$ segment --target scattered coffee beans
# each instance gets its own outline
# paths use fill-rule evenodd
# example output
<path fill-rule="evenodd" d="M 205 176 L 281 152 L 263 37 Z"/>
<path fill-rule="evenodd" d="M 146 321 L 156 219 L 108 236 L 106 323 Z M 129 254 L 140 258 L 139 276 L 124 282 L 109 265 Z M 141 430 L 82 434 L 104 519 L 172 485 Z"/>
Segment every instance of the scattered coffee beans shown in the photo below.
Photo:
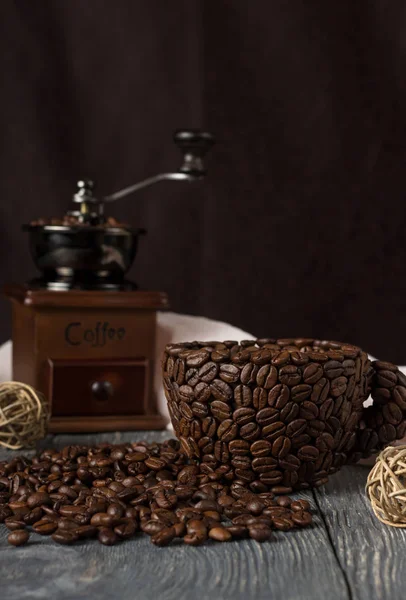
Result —
<path fill-rule="evenodd" d="M 29 532 L 23 529 L 19 529 L 21 530 L 16 530 L 9 534 L 8 539 L 8 543 L 15 546 L 20 546 L 26 544 L 29 538 Z"/>
<path fill-rule="evenodd" d="M 292 501 L 286 494 L 286 487 L 278 488 L 284 495 L 275 500 L 275 494 L 264 486 L 251 486 L 250 478 L 244 478 L 244 467 L 238 467 L 240 478 L 227 468 L 211 469 L 209 461 L 200 462 L 185 455 L 178 440 L 174 439 L 159 443 L 136 442 L 113 446 L 105 443 L 95 446 L 67 446 L 61 450 L 49 449 L 31 459 L 21 456 L 0 463 L 0 520 L 10 531 L 8 542 L 15 546 L 25 544 L 29 538 L 29 526 L 35 533 L 49 537 L 56 544 L 69 545 L 81 540 L 94 538 L 108 547 L 131 538 L 139 531 L 151 536 L 151 542 L 158 546 L 166 546 L 176 539 L 182 539 L 185 544 L 197 546 L 209 540 L 224 542 L 236 539 L 250 538 L 259 542 L 270 540 L 272 529 L 287 531 L 292 528 L 309 526 L 312 521 L 309 503 L 304 500 Z M 248 447 L 242 442 L 231 446 L 235 459 L 247 456 Z M 267 445 L 256 444 L 257 461 L 267 450 Z M 217 368 L 204 369 L 204 378 L 209 381 Z M 203 357 L 199 353 L 192 357 L 196 370 Z M 219 396 L 226 393 L 219 384 L 216 392 Z"/>

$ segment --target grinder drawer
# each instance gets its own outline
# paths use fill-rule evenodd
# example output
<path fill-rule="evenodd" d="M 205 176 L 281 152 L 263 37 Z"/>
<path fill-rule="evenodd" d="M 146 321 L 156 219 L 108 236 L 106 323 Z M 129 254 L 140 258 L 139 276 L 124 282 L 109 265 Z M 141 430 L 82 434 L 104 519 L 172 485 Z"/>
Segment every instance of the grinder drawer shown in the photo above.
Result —
<path fill-rule="evenodd" d="M 52 417 L 127 415 L 145 415 L 147 399 L 149 392 L 149 360 L 144 358 L 138 359 L 123 359 L 103 361 L 97 360 L 48 360 L 49 399 L 51 406 Z"/>

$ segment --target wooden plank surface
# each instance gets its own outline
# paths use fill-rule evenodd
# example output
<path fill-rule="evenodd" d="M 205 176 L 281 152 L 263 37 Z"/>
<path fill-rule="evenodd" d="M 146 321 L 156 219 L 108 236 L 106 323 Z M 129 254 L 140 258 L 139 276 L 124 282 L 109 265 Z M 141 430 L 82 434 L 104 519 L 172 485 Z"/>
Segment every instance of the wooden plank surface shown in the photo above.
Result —
<path fill-rule="evenodd" d="M 285 533 L 277 532 L 272 542 L 261 544 L 250 540 L 238 541 L 222 545 L 211 542 L 202 547 L 194 548 L 178 544 L 165 548 L 154 547 L 146 536 L 142 535 L 114 547 L 105 547 L 95 542 L 85 542 L 69 547 L 58 546 L 51 539 L 32 534 L 28 546 L 17 548 L 9 547 L 6 540 L 7 530 L 0 525 L 0 582 L 1 596 L 10 600 L 53 598 L 68 600 L 95 598 L 99 600 L 118 599 L 174 600 L 193 598 L 205 600 L 234 599 L 333 600 L 387 598 L 395 599 L 404 597 L 402 586 L 405 582 L 405 532 L 386 528 L 373 517 L 364 499 L 363 491 L 367 470 L 353 466 L 334 476 L 326 489 L 300 494 L 310 501 L 315 511 L 313 528 Z M 97 440 L 115 443 L 136 439 L 161 440 L 169 436 L 168 432 L 130 432 L 92 435 L 77 434 L 50 436 L 42 443 L 41 447 L 62 446 L 73 443 L 93 443 Z M 0 450 L 0 460 L 12 454 Z"/>
<path fill-rule="evenodd" d="M 390 527 L 383 524 L 374 516 L 365 492 L 365 485 L 370 467 L 352 466 L 343 468 L 337 475 L 332 477 L 326 486 L 314 491 L 316 504 L 327 528 L 331 541 L 351 592 L 352 600 L 404 600 L 406 596 L 406 529 Z"/>

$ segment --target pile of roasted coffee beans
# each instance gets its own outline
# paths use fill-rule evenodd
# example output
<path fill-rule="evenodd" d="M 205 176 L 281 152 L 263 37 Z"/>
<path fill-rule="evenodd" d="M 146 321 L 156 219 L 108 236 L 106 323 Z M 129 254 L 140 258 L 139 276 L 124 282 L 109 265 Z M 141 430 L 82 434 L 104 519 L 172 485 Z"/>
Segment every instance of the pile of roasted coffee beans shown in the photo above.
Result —
<path fill-rule="evenodd" d="M 87 226 L 88 224 L 79 220 L 76 216 L 66 214 L 62 219 L 58 218 L 47 219 L 45 218 L 41 218 L 31 221 L 30 225 L 34 227 L 45 226 Z M 99 226 L 109 228 L 109 227 L 120 228 L 125 228 L 129 225 L 118 221 L 113 217 L 108 217 L 105 222 L 100 224 Z"/>
<path fill-rule="evenodd" d="M 139 442 L 120 445 L 101 444 L 96 446 L 68 446 L 59 451 L 55 449 L 47 450 L 31 459 L 21 456 L 0 463 L 0 520 L 10 531 L 8 542 L 15 546 L 25 544 L 29 538 L 29 527 L 37 534 L 51 536 L 55 543 L 68 544 L 88 538 L 97 538 L 103 545 L 112 545 L 132 537 L 139 531 L 146 533 L 157 546 L 165 546 L 177 538 L 190 545 L 199 545 L 210 539 L 222 542 L 234 539 L 251 538 L 259 542 L 271 540 L 273 529 L 285 531 L 310 525 L 312 520 L 307 500 L 292 501 L 286 494 L 292 490 L 278 486 L 265 493 L 255 493 L 242 481 L 237 480 L 226 465 L 213 470 L 206 465 L 188 458 L 181 452 L 179 441 L 172 439 L 161 443 L 149 443 Z"/>

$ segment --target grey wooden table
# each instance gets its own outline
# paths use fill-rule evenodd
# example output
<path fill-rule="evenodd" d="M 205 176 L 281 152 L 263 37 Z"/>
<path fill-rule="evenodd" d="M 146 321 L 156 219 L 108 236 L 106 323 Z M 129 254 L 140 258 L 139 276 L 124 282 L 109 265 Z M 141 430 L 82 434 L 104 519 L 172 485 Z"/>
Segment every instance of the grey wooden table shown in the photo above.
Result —
<path fill-rule="evenodd" d="M 220 544 L 212 543 L 196 548 L 180 544 L 165 548 L 154 547 L 146 536 L 142 535 L 114 547 L 105 547 L 95 542 L 86 542 L 70 547 L 60 547 L 50 539 L 33 534 L 27 547 L 13 548 L 6 543 L 7 529 L 0 524 L 0 598 L 7 600 L 46 599 L 69 600 L 83 599 L 154 600 L 206 599 L 215 600 L 226 599 L 341 600 L 345 599 L 386 600 L 404 599 L 406 595 L 406 530 L 392 528 L 382 525 L 373 515 L 364 492 L 368 468 L 356 466 L 343 468 L 324 488 L 300 494 L 312 503 L 315 524 L 313 528 L 285 533 L 276 533 L 274 541 L 262 544 L 249 540 Z M 42 443 L 43 447 L 100 441 L 120 442 L 124 440 L 145 439 L 163 439 L 170 434 L 157 432 L 50 436 Z M 1 451 L 0 460 L 10 456 L 10 452 Z"/>

